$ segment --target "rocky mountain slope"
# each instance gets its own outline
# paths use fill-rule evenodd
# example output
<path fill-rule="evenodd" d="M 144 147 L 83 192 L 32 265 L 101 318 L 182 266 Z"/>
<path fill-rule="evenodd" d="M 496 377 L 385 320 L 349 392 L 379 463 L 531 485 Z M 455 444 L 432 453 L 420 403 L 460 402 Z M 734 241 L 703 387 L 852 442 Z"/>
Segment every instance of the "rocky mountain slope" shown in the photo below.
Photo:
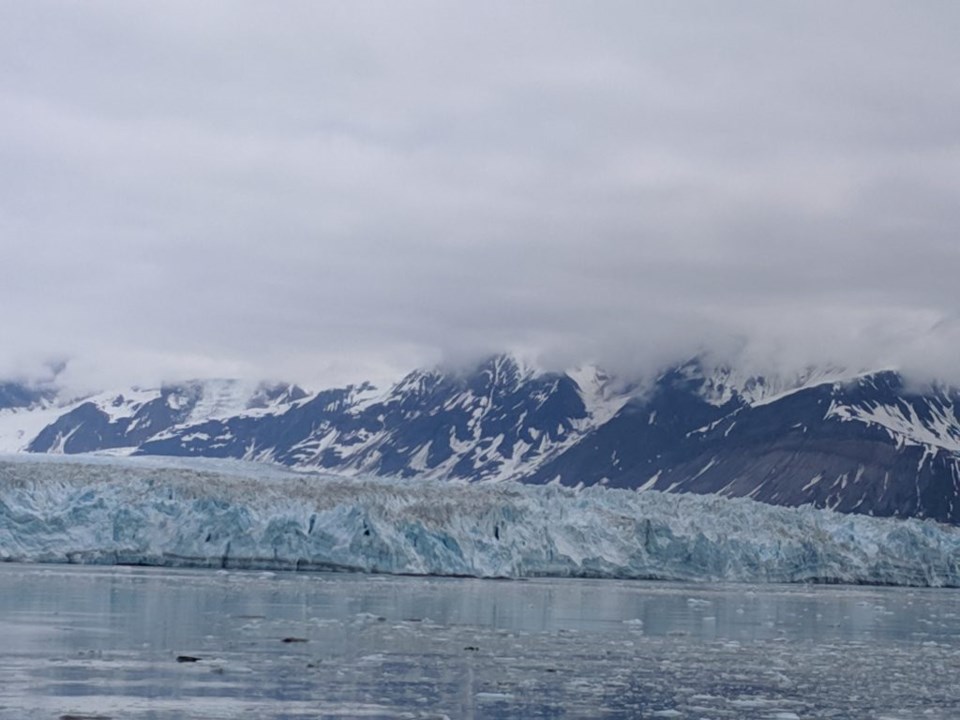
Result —
<path fill-rule="evenodd" d="M 645 383 L 621 384 L 593 367 L 565 373 L 540 372 L 506 356 L 497 356 L 468 371 L 418 370 L 382 391 L 366 384 L 311 393 L 293 385 L 247 385 L 234 381 L 210 381 L 98 395 L 64 404 L 50 389 L 38 390 L 11 383 L 0 386 L 0 449 L 8 452 L 73 453 L 108 451 L 120 454 L 199 456 L 268 461 L 300 469 L 320 469 L 343 473 L 477 481 L 513 478 L 540 484 L 551 482 L 750 497 L 767 503 L 793 506 L 807 504 L 866 515 L 924 517 L 960 524 L 960 419 L 957 414 L 960 392 L 948 387 L 911 388 L 898 373 L 888 370 L 854 375 L 824 368 L 790 379 L 741 376 L 727 368 L 711 369 L 694 359 Z"/>

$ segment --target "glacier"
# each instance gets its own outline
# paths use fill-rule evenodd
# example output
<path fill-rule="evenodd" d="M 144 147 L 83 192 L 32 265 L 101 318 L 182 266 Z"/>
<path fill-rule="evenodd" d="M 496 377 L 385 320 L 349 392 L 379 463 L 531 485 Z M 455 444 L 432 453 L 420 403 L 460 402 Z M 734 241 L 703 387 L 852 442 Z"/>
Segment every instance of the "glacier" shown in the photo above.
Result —
<path fill-rule="evenodd" d="M 817 509 L 773 507 L 752 500 L 591 487 L 532 486 L 512 482 L 482 483 L 396 480 L 299 473 L 255 463 L 193 459 L 15 455 L 0 458 L 0 560 L 11 562 L 116 564 L 276 570 L 337 570 L 376 573 L 516 578 L 544 576 L 747 582 L 815 582 L 960 587 L 960 529 L 928 521 L 872 518 Z"/>

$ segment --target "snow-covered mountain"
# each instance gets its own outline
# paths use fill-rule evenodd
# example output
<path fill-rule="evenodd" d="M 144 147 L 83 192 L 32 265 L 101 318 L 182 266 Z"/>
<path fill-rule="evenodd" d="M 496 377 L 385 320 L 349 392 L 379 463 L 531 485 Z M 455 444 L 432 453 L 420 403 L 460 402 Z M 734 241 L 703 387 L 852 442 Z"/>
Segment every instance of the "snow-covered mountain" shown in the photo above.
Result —
<path fill-rule="evenodd" d="M 928 517 L 955 523 L 960 521 L 960 443 L 959 394 L 956 389 L 937 387 L 921 392 L 910 389 L 899 374 L 889 371 L 805 382 L 772 395 L 740 391 L 717 392 L 716 378 L 692 371 L 688 365 L 661 376 L 651 394 L 633 400 L 615 417 L 583 438 L 576 446 L 540 466 L 530 480 L 609 484 L 613 486 L 751 497 L 768 503 L 795 506 L 808 503 L 841 511 L 890 516 Z"/>
<path fill-rule="evenodd" d="M 172 429 L 141 445 L 136 452 L 146 454 L 210 456 L 265 460 L 300 468 L 320 468 L 349 474 L 368 473 L 391 476 L 483 480 L 515 477 L 531 473 L 546 460 L 576 443 L 583 435 L 607 420 L 628 398 L 603 396 L 600 379 L 583 389 L 566 374 L 540 373 L 507 356 L 491 358 L 468 373 L 416 370 L 382 393 L 368 385 L 321 392 L 269 417 L 240 415 Z"/>
<path fill-rule="evenodd" d="M 120 392 L 107 392 L 76 400 L 58 401 L 53 390 L 34 391 L 24 385 L 10 385 L 21 389 L 8 395 L 16 401 L 4 403 L 0 395 L 0 452 L 41 452 L 70 454 L 107 450 L 133 450 L 159 433 L 177 426 L 187 427 L 212 418 L 264 414 L 275 408 L 281 408 L 307 395 L 302 389 L 291 385 L 251 385 L 232 380 L 198 381 L 155 389 L 131 389 Z"/>
<path fill-rule="evenodd" d="M 69 453 L 104 451 L 120 454 L 218 457 L 267 461 L 295 468 L 413 478 L 475 480 L 519 479 L 536 484 L 591 485 L 750 497 L 767 503 L 794 506 L 808 503 L 845 512 L 934 519 L 960 524 L 960 392 L 950 387 L 913 388 L 894 370 L 852 373 L 833 368 L 815 368 L 792 377 L 763 377 L 693 360 L 646 381 L 627 383 L 591 366 L 563 373 L 539 371 L 508 356 L 497 356 L 467 371 L 417 370 L 390 387 L 378 389 L 368 384 L 309 393 L 293 385 L 249 385 L 233 381 L 208 381 L 104 394 L 65 403 L 50 393 L 12 384 L 0 387 L 0 452 Z"/>

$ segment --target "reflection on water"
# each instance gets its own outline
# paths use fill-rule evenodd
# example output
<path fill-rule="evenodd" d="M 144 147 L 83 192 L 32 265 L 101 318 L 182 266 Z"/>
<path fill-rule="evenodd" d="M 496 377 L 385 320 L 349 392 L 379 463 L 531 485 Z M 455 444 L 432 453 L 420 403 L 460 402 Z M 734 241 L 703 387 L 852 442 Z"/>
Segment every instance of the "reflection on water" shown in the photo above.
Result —
<path fill-rule="evenodd" d="M 518 582 L 384 577 L 336 574 L 287 574 L 0 565 L 0 718 L 95 716 L 114 718 L 520 717 L 837 718 L 960 718 L 960 693 L 953 678 L 960 664 L 960 598 L 955 591 L 795 586 L 707 586 L 632 582 L 551 580 Z"/>

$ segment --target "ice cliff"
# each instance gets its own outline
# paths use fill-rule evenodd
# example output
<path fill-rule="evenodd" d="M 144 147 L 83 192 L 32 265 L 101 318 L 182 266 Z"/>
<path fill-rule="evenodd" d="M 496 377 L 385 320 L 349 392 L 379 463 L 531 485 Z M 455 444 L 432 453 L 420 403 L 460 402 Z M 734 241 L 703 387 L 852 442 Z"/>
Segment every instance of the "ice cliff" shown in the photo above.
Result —
<path fill-rule="evenodd" d="M 11 456 L 0 460 L 0 560 L 241 568 L 354 570 L 368 572 L 492 577 L 575 576 L 711 581 L 869 583 L 922 586 L 960 586 L 960 530 L 928 521 L 880 519 L 806 508 L 780 508 L 742 499 L 591 488 L 576 490 L 555 486 L 363 480 L 300 474 L 237 462 Z"/>

